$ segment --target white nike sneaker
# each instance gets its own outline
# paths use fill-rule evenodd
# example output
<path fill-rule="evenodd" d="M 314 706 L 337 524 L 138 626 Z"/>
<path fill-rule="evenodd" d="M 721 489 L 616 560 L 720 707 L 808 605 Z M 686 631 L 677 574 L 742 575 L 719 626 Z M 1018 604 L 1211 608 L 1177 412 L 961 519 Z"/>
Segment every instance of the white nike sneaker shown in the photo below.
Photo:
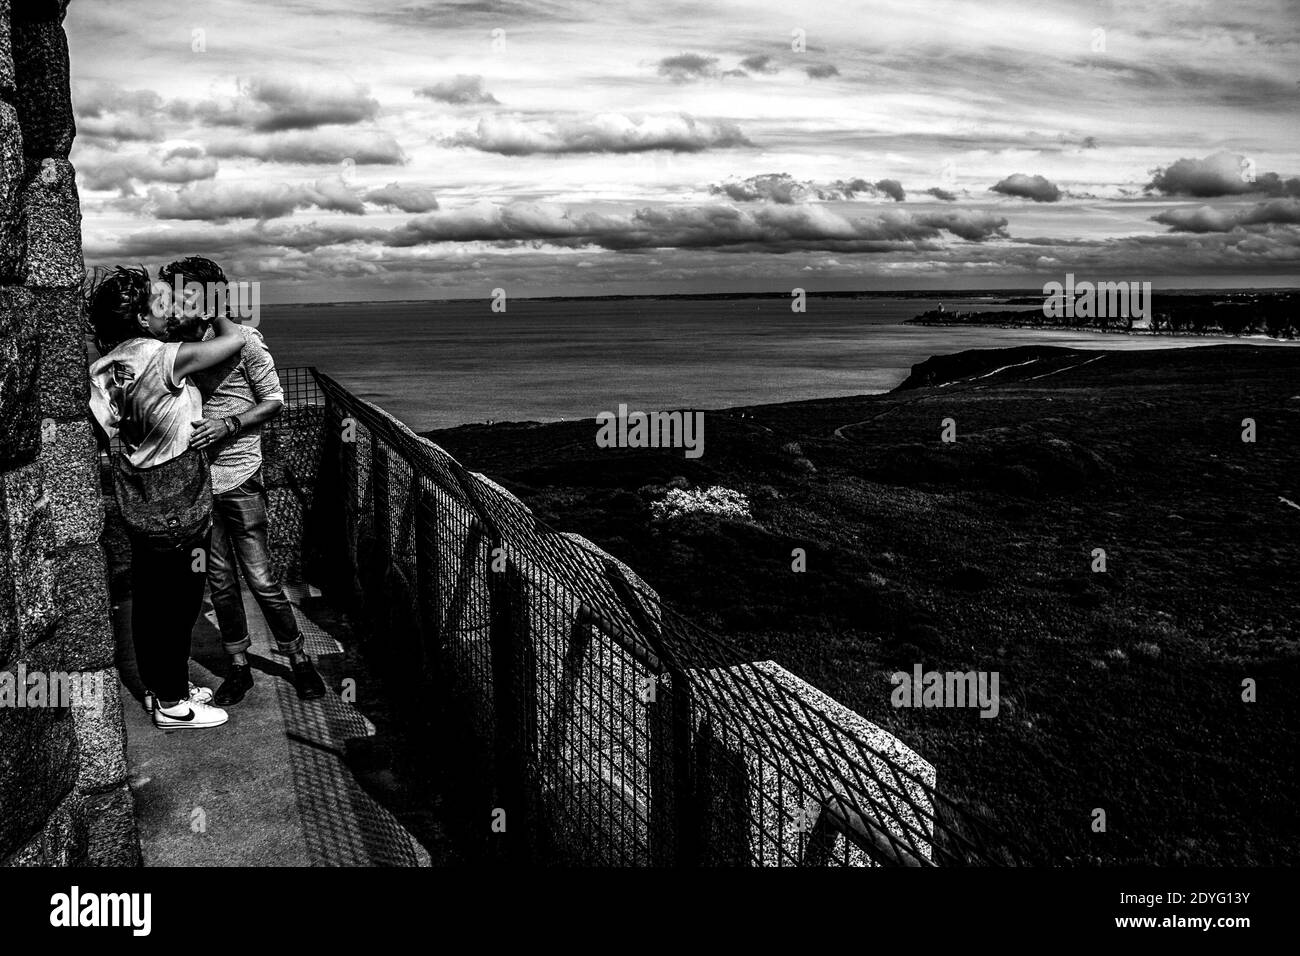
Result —
<path fill-rule="evenodd" d="M 206 703 L 198 703 L 191 700 L 179 702 L 175 707 L 165 709 L 156 705 L 153 712 L 153 722 L 158 729 L 207 729 L 217 727 L 227 722 L 228 716 L 226 711 Z"/>
<path fill-rule="evenodd" d="M 209 704 L 213 699 L 214 693 L 211 688 L 198 686 L 190 682 L 188 701 L 195 703 Z M 144 708 L 149 715 L 153 713 L 155 698 L 153 692 L 146 689 L 143 699 Z"/>

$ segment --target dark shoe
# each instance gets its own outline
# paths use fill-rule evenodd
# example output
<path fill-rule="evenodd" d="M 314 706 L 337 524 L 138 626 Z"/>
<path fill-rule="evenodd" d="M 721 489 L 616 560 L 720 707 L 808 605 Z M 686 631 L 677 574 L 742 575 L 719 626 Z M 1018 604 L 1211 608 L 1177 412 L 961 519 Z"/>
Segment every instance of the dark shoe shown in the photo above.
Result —
<path fill-rule="evenodd" d="M 323 697 L 326 691 L 324 683 L 309 658 L 299 662 L 291 662 L 293 683 L 300 699 L 307 700 Z"/>
<path fill-rule="evenodd" d="M 220 706 L 227 706 L 239 703 L 252 688 L 254 683 L 249 665 L 232 664 L 229 675 L 216 692 L 214 702 Z"/>

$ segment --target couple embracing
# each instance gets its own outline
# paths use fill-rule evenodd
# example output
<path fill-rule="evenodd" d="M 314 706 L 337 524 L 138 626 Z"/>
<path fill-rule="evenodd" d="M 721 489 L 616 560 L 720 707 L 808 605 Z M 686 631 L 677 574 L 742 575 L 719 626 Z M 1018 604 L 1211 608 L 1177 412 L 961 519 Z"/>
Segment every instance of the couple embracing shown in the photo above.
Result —
<path fill-rule="evenodd" d="M 297 694 L 305 700 L 324 696 L 325 686 L 307 654 L 290 602 L 272 573 L 267 538 L 267 498 L 262 484 L 260 426 L 280 413 L 284 398 L 270 353 L 256 329 L 231 321 L 224 307 L 225 274 L 213 260 L 193 256 L 164 266 L 154 282 L 144 268 L 118 268 L 93 280 L 86 295 L 86 311 L 100 358 L 90 366 L 91 409 L 106 438 L 119 438 L 123 449 L 112 461 L 115 496 L 131 539 L 132 633 L 146 703 L 156 727 L 167 729 L 207 729 L 227 722 L 226 707 L 239 703 L 255 684 L 247 654 L 250 642 L 240 583 L 240 570 L 275 638 L 277 650 L 288 658 Z M 229 662 L 228 676 L 216 691 L 188 682 L 191 634 L 202 605 L 205 584 L 209 590 Z"/>

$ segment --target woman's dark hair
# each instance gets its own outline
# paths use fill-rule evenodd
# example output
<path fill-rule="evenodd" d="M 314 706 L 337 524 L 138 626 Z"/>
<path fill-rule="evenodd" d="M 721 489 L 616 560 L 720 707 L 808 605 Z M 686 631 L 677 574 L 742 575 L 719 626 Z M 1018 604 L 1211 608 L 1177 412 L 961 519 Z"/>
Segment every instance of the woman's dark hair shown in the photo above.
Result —
<path fill-rule="evenodd" d="M 142 330 L 138 320 L 150 307 L 152 289 L 148 272 L 144 267 L 128 268 L 119 266 L 112 270 L 96 269 L 89 278 L 84 293 L 84 310 L 100 355 L 105 355 L 122 342 L 149 334 Z"/>

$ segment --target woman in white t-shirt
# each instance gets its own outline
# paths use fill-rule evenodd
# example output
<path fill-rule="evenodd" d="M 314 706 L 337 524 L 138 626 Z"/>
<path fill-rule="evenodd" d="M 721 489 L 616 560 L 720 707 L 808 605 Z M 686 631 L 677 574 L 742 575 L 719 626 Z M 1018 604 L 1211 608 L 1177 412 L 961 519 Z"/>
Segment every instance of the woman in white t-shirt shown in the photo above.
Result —
<path fill-rule="evenodd" d="M 162 308 L 146 270 L 118 268 L 92 284 L 85 303 L 100 358 L 90 366 L 90 408 L 108 437 L 120 437 L 126 458 L 137 468 L 151 468 L 187 451 L 193 427 L 202 420 L 202 400 L 189 375 L 220 363 L 239 352 L 244 340 L 237 326 L 224 317 L 215 319 L 216 337 L 204 342 L 165 342 L 171 310 Z M 226 723 L 226 712 L 210 705 L 211 691 L 190 688 L 188 673 L 191 633 L 200 610 L 206 575 L 194 557 L 195 549 L 208 550 L 207 532 L 174 548 L 161 548 L 141 540 L 132 540 L 132 632 L 140 678 L 154 696 L 153 721 L 160 728 L 207 728 Z"/>

